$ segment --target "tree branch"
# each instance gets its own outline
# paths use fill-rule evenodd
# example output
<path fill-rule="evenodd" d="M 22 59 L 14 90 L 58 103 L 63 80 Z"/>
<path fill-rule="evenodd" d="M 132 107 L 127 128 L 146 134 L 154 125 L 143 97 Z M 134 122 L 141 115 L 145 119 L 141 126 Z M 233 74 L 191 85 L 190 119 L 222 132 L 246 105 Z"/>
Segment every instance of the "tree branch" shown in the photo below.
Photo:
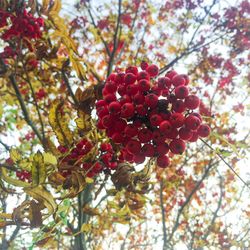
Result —
<path fill-rule="evenodd" d="M 162 223 L 163 237 L 163 248 L 161 249 L 166 250 L 167 248 L 167 243 L 166 222 L 165 211 L 164 207 L 163 194 L 163 180 L 161 180 L 160 185 L 160 203 L 162 219 Z"/>

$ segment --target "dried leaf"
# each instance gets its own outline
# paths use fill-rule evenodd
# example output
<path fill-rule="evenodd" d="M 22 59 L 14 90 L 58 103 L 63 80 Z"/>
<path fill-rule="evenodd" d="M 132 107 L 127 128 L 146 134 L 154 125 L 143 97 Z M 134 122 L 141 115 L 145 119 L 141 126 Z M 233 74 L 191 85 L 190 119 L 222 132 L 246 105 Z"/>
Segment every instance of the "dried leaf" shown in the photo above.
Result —
<path fill-rule="evenodd" d="M 36 200 L 43 205 L 48 209 L 48 215 L 51 215 L 55 213 L 57 209 L 57 204 L 56 204 L 54 199 L 51 193 L 47 191 L 44 187 L 40 186 L 35 186 L 37 187 L 28 188 L 24 188 L 24 190 L 25 192 Z"/>
<path fill-rule="evenodd" d="M 35 185 L 43 184 L 45 182 L 46 176 L 46 168 L 44 162 L 42 153 L 38 151 L 34 156 L 33 158 L 32 171 L 31 169 L 32 175 L 32 184 Z"/>

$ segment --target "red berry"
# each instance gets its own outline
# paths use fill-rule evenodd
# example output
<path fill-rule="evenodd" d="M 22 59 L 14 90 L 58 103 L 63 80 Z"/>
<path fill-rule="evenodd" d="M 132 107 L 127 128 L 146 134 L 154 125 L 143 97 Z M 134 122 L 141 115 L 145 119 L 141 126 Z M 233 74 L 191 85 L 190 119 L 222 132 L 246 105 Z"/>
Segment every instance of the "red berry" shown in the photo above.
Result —
<path fill-rule="evenodd" d="M 142 128 L 144 129 L 139 130 L 138 135 L 138 140 L 139 138 L 140 142 L 145 143 L 149 142 L 152 138 L 153 137 L 153 133 L 148 129 L 146 128 Z"/>
<path fill-rule="evenodd" d="M 145 106 L 141 104 L 136 106 L 136 111 L 139 116 L 145 116 L 147 113 L 148 111 L 146 106 L 145 108 Z"/>
<path fill-rule="evenodd" d="M 120 85 L 124 83 L 124 79 L 125 75 L 124 73 L 118 73 L 115 78 L 115 80 L 114 80 L 117 85 Z"/>
<path fill-rule="evenodd" d="M 114 123 L 114 119 L 111 115 L 107 115 L 103 117 L 102 120 L 102 125 L 106 128 L 107 128 L 111 127 Z"/>
<path fill-rule="evenodd" d="M 107 81 L 115 81 L 117 74 L 113 73 L 109 75 L 107 79 Z"/>
<path fill-rule="evenodd" d="M 196 142 L 198 140 L 199 136 L 197 132 L 193 132 L 193 133 L 192 137 L 187 141 L 191 142 Z"/>
<path fill-rule="evenodd" d="M 178 134 L 178 130 L 177 129 L 172 127 L 171 131 L 165 134 L 166 138 L 170 139 L 174 139 L 177 138 Z"/>
<path fill-rule="evenodd" d="M 189 75 L 183 74 L 180 75 L 185 79 L 185 85 L 188 85 L 190 81 L 189 77 L 187 76 Z"/>
<path fill-rule="evenodd" d="M 100 107 L 97 111 L 97 114 L 99 118 L 103 118 L 104 116 L 109 114 L 109 111 L 107 107 L 106 106 L 102 106 L 104 107 Z"/>
<path fill-rule="evenodd" d="M 171 81 L 172 79 L 176 74 L 177 76 L 177 72 L 173 70 L 169 71 L 168 71 L 165 76 L 166 77 L 168 77 Z"/>
<path fill-rule="evenodd" d="M 138 73 L 138 68 L 135 66 L 130 66 L 126 69 L 126 73 L 131 73 L 135 75 L 139 74 Z"/>
<path fill-rule="evenodd" d="M 178 86 L 175 90 L 175 94 L 177 98 L 182 99 L 186 98 L 188 96 L 189 92 L 188 88 L 185 86 Z"/>
<path fill-rule="evenodd" d="M 133 96 L 137 93 L 139 88 L 138 89 L 138 85 L 132 84 L 131 84 L 127 86 L 126 90 L 126 94 L 132 96 Z"/>
<path fill-rule="evenodd" d="M 170 162 L 169 158 L 165 155 L 164 155 L 157 157 L 157 161 L 156 162 L 158 167 L 163 168 L 167 168 L 165 167 L 169 166 Z"/>
<path fill-rule="evenodd" d="M 95 105 L 96 105 L 96 107 L 97 109 L 101 107 L 105 106 L 108 104 L 104 101 L 106 100 L 98 100 Z"/>
<path fill-rule="evenodd" d="M 135 82 L 137 79 L 136 75 L 135 75 L 132 73 L 127 73 L 124 78 L 124 79 L 125 84 L 131 84 L 135 83 Z"/>
<path fill-rule="evenodd" d="M 175 139 L 171 141 L 169 147 L 172 153 L 175 154 L 182 154 L 185 150 L 186 146 L 184 141 L 180 139 Z"/>
<path fill-rule="evenodd" d="M 125 160 L 129 162 L 133 161 L 134 155 L 129 153 L 127 150 L 124 150 L 122 153 Z"/>
<path fill-rule="evenodd" d="M 177 101 L 173 102 L 172 109 L 176 112 L 181 113 L 185 111 L 186 109 L 185 103 L 181 100 L 175 100 Z"/>
<path fill-rule="evenodd" d="M 145 98 L 143 94 L 142 93 L 138 93 L 133 96 L 133 100 L 135 104 L 143 104 L 145 100 Z"/>
<path fill-rule="evenodd" d="M 207 124 L 204 124 L 200 125 L 200 126 L 197 132 L 199 133 L 197 134 L 201 137 L 208 137 L 210 133 L 211 129 L 210 128 Z"/>
<path fill-rule="evenodd" d="M 138 87 L 141 92 L 145 92 L 149 90 L 150 88 L 150 84 L 148 80 L 146 79 L 141 79 L 138 83 Z"/>
<path fill-rule="evenodd" d="M 122 96 L 126 94 L 126 86 L 124 85 L 119 85 L 119 86 L 117 91 L 120 96 Z"/>
<path fill-rule="evenodd" d="M 121 104 L 117 101 L 113 101 L 115 102 L 111 102 L 108 107 L 109 112 L 112 114 L 119 114 L 121 110 Z"/>
<path fill-rule="evenodd" d="M 167 77 L 161 77 L 159 78 L 158 79 L 158 83 L 157 83 L 159 88 L 163 90 L 167 88 L 170 88 L 171 86 L 171 80 Z"/>
<path fill-rule="evenodd" d="M 119 100 L 120 104 L 122 105 L 126 103 L 130 103 L 131 101 L 131 99 L 129 95 L 123 94 L 125 95 L 121 96 L 121 98 Z"/>
<path fill-rule="evenodd" d="M 162 91 L 162 96 L 164 97 L 168 97 L 169 93 L 169 89 L 165 89 L 163 90 Z"/>
<path fill-rule="evenodd" d="M 139 82 L 142 78 L 143 79 L 149 80 L 150 79 L 150 75 L 145 71 L 140 71 L 142 72 L 139 72 L 137 76 L 137 79 Z"/>
<path fill-rule="evenodd" d="M 158 153 L 158 155 L 164 155 L 169 151 L 169 147 L 167 143 L 163 142 L 165 143 L 160 144 L 156 146 L 156 153 Z"/>
<path fill-rule="evenodd" d="M 188 109 L 193 109 L 191 110 L 198 108 L 198 107 L 200 103 L 200 102 L 199 98 L 195 95 L 190 95 L 186 97 L 185 100 L 185 104 Z"/>
<path fill-rule="evenodd" d="M 146 70 L 151 77 L 154 77 L 158 75 L 159 71 L 159 69 L 156 65 L 152 64 L 153 65 L 148 66 Z"/>
<path fill-rule="evenodd" d="M 172 82 L 175 87 L 185 85 L 185 81 L 186 82 L 184 77 L 181 75 L 176 75 L 172 78 Z"/>
<path fill-rule="evenodd" d="M 200 119 L 201 122 L 202 120 L 202 118 L 200 114 L 195 112 L 193 112 L 192 115 L 195 116 Z"/>
<path fill-rule="evenodd" d="M 151 109 L 156 107 L 158 103 L 158 96 L 154 94 L 151 93 L 151 94 L 146 95 L 145 100 L 145 105 L 146 105 L 151 108 Z"/>
<path fill-rule="evenodd" d="M 182 126 L 184 124 L 185 118 L 183 115 L 184 114 L 178 113 L 173 113 L 170 117 L 169 122 L 170 120 L 170 123 L 173 127 L 178 128 Z"/>
<path fill-rule="evenodd" d="M 172 127 L 169 121 L 165 120 L 167 121 L 162 121 L 160 124 L 159 129 L 161 133 L 165 134 L 171 132 Z"/>
<path fill-rule="evenodd" d="M 188 129 L 193 130 L 197 130 L 199 127 L 201 123 L 201 122 L 198 117 L 191 115 L 189 115 L 185 120 L 185 125 Z"/>
<path fill-rule="evenodd" d="M 143 70 L 146 70 L 148 66 L 148 63 L 144 61 L 142 61 L 140 66 L 141 66 L 142 71 Z"/>
<path fill-rule="evenodd" d="M 137 164 L 142 164 L 145 160 L 145 156 L 142 154 L 136 154 L 135 156 L 134 154 L 134 158 L 133 161 Z"/>
<path fill-rule="evenodd" d="M 123 142 L 124 138 L 121 133 L 117 132 L 113 134 L 112 137 L 112 141 L 115 143 L 119 144 Z"/>
<path fill-rule="evenodd" d="M 161 134 L 159 130 L 155 130 L 154 132 L 153 130 L 153 141 L 157 144 L 163 143 L 165 141 L 166 137 L 165 136 Z"/>
<path fill-rule="evenodd" d="M 144 144 L 142 148 L 141 149 L 142 154 L 147 157 L 153 157 L 155 153 L 155 150 L 153 145 L 151 144 Z"/>
<path fill-rule="evenodd" d="M 162 121 L 162 117 L 160 115 L 156 114 L 155 114 L 151 116 L 150 115 L 150 120 L 151 126 L 155 127 L 153 126 L 159 126 Z"/>
<path fill-rule="evenodd" d="M 193 133 L 192 131 L 184 127 L 182 127 L 179 131 L 179 135 L 180 139 L 184 140 L 188 140 L 192 137 Z"/>
<path fill-rule="evenodd" d="M 105 88 L 108 92 L 109 93 L 114 93 L 117 89 L 117 84 L 115 82 L 111 81 L 110 81 L 105 84 Z"/>
<path fill-rule="evenodd" d="M 104 99 L 107 103 L 112 103 L 110 102 L 116 101 L 116 96 L 113 94 L 109 94 L 105 96 Z"/>
<path fill-rule="evenodd" d="M 121 117 L 126 118 L 131 118 L 134 114 L 134 110 L 135 112 L 134 107 L 135 106 L 131 103 L 126 103 L 122 105 L 121 110 Z"/>
<path fill-rule="evenodd" d="M 127 126 L 127 122 L 123 119 L 119 119 L 117 120 L 113 123 L 114 129 L 115 131 L 120 132 L 124 131 L 125 127 Z"/>
<path fill-rule="evenodd" d="M 102 143 L 100 146 L 100 150 L 105 152 L 106 151 L 112 151 L 112 145 L 109 143 Z"/>
<path fill-rule="evenodd" d="M 131 138 L 137 135 L 138 131 L 138 129 L 134 124 L 131 124 L 127 125 L 124 131 L 126 136 L 130 138 Z"/>
<path fill-rule="evenodd" d="M 134 139 L 130 140 L 129 140 L 126 146 L 127 151 L 132 154 L 134 155 L 139 154 L 139 153 L 141 150 L 141 143 L 137 140 L 132 140 Z"/>

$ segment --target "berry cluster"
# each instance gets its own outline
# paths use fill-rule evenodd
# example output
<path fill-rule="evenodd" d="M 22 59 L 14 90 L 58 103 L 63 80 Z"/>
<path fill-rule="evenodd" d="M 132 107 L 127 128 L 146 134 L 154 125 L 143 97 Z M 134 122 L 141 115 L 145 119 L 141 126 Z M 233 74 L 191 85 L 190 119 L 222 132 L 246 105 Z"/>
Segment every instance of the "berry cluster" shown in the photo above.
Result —
<path fill-rule="evenodd" d="M 16 171 L 16 176 L 19 180 L 24 181 L 31 182 L 31 173 L 27 171 L 23 170 L 19 171 Z"/>
<path fill-rule="evenodd" d="M 84 171 L 87 177 L 93 177 L 103 171 L 112 170 L 117 167 L 117 163 L 115 154 L 111 144 L 104 142 L 99 145 L 97 152 L 95 152 L 96 156 L 95 161 L 85 161 L 86 155 L 93 149 L 94 145 L 90 141 L 86 139 L 82 139 L 76 144 L 74 148 L 70 149 L 63 146 L 59 146 L 58 149 L 63 155 L 60 159 L 62 164 L 60 164 L 61 168 L 60 170 L 61 174 L 65 177 L 70 176 L 73 170 Z"/>
<path fill-rule="evenodd" d="M 8 18 L 11 22 L 11 26 L 6 30 L 4 32 L 1 37 L 5 41 L 9 40 L 13 38 L 20 38 L 35 39 L 40 38 L 42 34 L 41 30 L 44 24 L 44 22 L 42 18 L 36 18 L 30 13 L 29 13 L 25 10 L 21 13 L 16 14 L 18 15 L 11 14 L 7 12 L 1 11 L 0 26 L 1 27 L 9 26 L 8 25 Z"/>
<path fill-rule="evenodd" d="M 138 164 L 144 162 L 146 157 L 156 157 L 157 165 L 164 168 L 170 164 L 169 156 L 167 156 L 169 151 L 173 154 L 181 154 L 185 151 L 186 145 L 185 141 L 192 142 L 196 141 L 200 137 L 205 137 L 209 135 L 210 131 L 210 127 L 202 123 L 202 119 L 199 113 L 193 111 L 199 107 L 200 101 L 197 96 L 189 93 L 188 83 L 189 83 L 188 75 L 178 74 L 174 71 L 170 71 L 163 77 L 156 78 L 160 72 L 156 65 L 148 65 L 145 61 L 141 65 L 142 71 L 139 72 L 137 67 L 133 66 L 128 67 L 124 72 L 112 73 L 108 78 L 102 92 L 104 98 L 96 102 L 98 120 L 97 127 L 104 130 L 113 143 L 117 145 L 120 151 L 119 160 Z"/>

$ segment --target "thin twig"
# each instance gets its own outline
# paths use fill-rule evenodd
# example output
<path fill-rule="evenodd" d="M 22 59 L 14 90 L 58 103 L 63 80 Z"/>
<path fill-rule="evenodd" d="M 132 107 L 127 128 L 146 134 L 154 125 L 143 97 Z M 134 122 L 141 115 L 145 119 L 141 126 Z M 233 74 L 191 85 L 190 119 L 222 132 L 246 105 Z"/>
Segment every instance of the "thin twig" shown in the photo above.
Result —
<path fill-rule="evenodd" d="M 216 151 L 213 147 L 208 144 L 207 142 L 200 138 L 201 141 L 213 151 L 214 151 L 217 156 L 226 164 L 229 168 L 240 180 L 249 190 L 250 188 L 249 186 L 240 176 L 233 168 L 224 158 L 222 155 L 217 152 Z"/>

